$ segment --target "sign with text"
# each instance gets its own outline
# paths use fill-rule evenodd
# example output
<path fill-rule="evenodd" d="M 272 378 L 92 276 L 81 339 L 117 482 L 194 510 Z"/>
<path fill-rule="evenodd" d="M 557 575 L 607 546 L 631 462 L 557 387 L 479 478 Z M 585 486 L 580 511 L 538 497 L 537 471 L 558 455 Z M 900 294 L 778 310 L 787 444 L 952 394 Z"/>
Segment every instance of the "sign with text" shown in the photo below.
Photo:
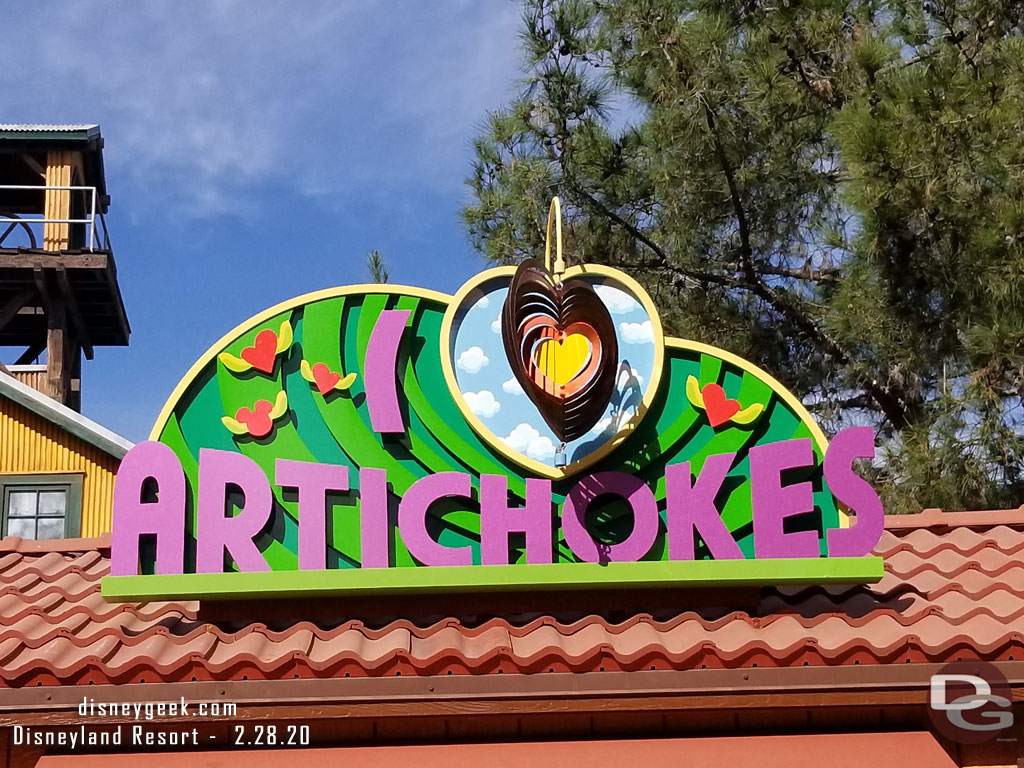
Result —
<path fill-rule="evenodd" d="M 881 560 L 870 555 L 882 532 L 883 512 L 876 491 L 854 471 L 856 460 L 875 455 L 871 428 L 850 428 L 828 441 L 797 398 L 766 373 L 731 353 L 699 343 L 664 336 L 656 308 L 642 287 L 621 271 L 593 264 L 570 267 L 533 261 L 484 271 L 452 297 L 414 288 L 371 285 L 327 289 L 273 307 L 233 330 L 198 360 L 168 400 L 150 436 L 123 459 L 115 488 L 111 572 L 102 589 L 109 600 L 176 597 L 233 598 L 304 594 L 378 594 L 416 591 L 515 590 L 874 581 L 882 576 Z"/>

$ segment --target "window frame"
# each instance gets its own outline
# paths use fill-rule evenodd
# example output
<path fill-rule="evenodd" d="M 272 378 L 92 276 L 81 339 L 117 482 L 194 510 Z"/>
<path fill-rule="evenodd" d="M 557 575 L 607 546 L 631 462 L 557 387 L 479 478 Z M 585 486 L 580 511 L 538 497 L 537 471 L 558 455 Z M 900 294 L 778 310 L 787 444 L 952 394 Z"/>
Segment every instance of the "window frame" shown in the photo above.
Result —
<path fill-rule="evenodd" d="M 8 495 L 10 490 L 24 490 L 43 491 L 60 489 L 67 491 L 67 505 L 65 511 L 65 528 L 63 538 L 79 538 L 81 534 L 82 494 L 84 473 L 33 473 L 31 474 L 0 474 L 0 537 L 6 537 L 8 526 Z M 53 539 L 41 539 L 44 541 Z"/>

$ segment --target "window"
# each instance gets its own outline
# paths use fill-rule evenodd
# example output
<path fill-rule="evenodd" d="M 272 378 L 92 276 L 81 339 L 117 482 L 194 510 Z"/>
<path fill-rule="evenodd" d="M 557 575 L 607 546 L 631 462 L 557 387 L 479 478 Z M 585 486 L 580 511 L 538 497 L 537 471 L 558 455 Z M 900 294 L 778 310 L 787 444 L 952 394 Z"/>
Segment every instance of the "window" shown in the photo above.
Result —
<path fill-rule="evenodd" d="M 0 475 L 0 498 L 2 502 L 2 536 L 17 536 L 25 539 L 38 540 L 76 537 L 80 535 L 80 524 L 82 475 L 26 475 L 20 476 Z"/>

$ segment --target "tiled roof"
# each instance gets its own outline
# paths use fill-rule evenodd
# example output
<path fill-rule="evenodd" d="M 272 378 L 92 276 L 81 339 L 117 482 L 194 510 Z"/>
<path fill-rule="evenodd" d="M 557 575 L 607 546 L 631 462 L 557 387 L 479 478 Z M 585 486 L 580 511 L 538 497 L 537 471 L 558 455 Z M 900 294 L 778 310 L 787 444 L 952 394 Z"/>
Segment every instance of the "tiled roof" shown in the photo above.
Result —
<path fill-rule="evenodd" d="M 777 667 L 940 662 L 961 658 L 1008 660 L 1024 658 L 1024 510 L 994 513 L 929 513 L 890 520 L 877 552 L 885 558 L 885 576 L 879 584 L 865 586 L 764 588 L 745 608 L 703 608 L 620 615 L 507 615 L 487 618 L 454 616 L 423 622 L 401 619 L 378 625 L 319 614 L 317 620 L 214 620 L 203 617 L 196 602 L 107 603 L 100 595 L 100 580 L 110 569 L 107 539 L 41 543 L 0 540 L 0 687 L 166 681 L 360 677 L 371 676 L 620 671 L 624 670 Z M 262 615 L 267 606 L 253 603 L 249 615 Z M 683 591 L 681 605 L 696 603 Z"/>

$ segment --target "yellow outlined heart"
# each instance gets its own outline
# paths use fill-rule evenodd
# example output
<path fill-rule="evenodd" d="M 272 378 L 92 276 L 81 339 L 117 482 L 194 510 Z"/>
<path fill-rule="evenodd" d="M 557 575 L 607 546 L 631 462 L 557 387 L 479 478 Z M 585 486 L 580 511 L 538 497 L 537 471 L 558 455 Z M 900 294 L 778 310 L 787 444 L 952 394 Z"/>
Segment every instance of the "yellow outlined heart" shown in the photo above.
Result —
<path fill-rule="evenodd" d="M 589 455 L 562 467 L 553 467 L 512 450 L 477 417 L 466 402 L 456 378 L 452 347 L 454 322 L 472 303 L 472 293 L 493 281 L 508 282 L 516 267 L 496 267 L 472 278 L 453 296 L 423 288 L 395 285 L 367 284 L 329 288 L 292 298 L 264 310 L 228 331 L 196 360 L 177 384 L 163 405 L 149 434 L 148 440 L 158 441 L 176 417 L 176 411 L 190 402 L 189 395 L 207 369 L 229 345 L 240 343 L 244 337 L 284 313 L 303 308 L 320 301 L 385 294 L 397 301 L 407 297 L 414 297 L 446 309 L 441 326 L 440 358 L 445 381 L 460 412 L 474 431 L 494 450 L 519 466 L 542 477 L 563 479 L 592 466 L 615 450 L 638 424 L 657 394 L 662 372 L 665 347 L 709 355 L 749 373 L 769 386 L 782 401 L 798 415 L 821 453 L 826 451 L 828 443 L 824 433 L 800 400 L 769 374 L 751 363 L 728 351 L 691 340 L 662 336 L 661 324 L 653 303 L 636 281 L 611 267 L 588 265 L 567 270 L 566 278 L 582 275 L 592 275 L 624 284 L 632 290 L 653 321 L 656 349 L 654 368 L 638 412 L 620 428 L 620 432 Z M 841 515 L 841 528 L 849 527 L 848 515 L 843 511 Z"/>
<path fill-rule="evenodd" d="M 630 276 L 614 268 L 601 265 L 588 264 L 570 267 L 560 276 L 564 281 L 579 277 L 618 288 L 636 299 L 652 322 L 655 350 L 650 378 L 644 382 L 642 398 L 632 416 L 619 425 L 618 431 L 586 455 L 572 461 L 568 465 L 555 467 L 546 462 L 539 461 L 511 448 L 469 407 L 457 379 L 453 344 L 459 325 L 480 295 L 495 287 L 508 287 L 516 270 L 515 266 L 495 267 L 470 278 L 452 298 L 441 324 L 441 362 L 445 380 L 458 408 L 474 432 L 495 451 L 538 476 L 559 479 L 576 474 L 594 465 L 610 454 L 640 423 L 658 392 L 662 381 L 665 341 L 656 307 L 642 286 Z"/>
<path fill-rule="evenodd" d="M 546 339 L 537 344 L 533 355 L 535 364 L 542 374 L 559 386 L 563 386 L 573 379 L 582 371 L 590 357 L 591 351 L 589 342 L 583 334 L 574 333 L 566 336 L 562 339 Z"/>

